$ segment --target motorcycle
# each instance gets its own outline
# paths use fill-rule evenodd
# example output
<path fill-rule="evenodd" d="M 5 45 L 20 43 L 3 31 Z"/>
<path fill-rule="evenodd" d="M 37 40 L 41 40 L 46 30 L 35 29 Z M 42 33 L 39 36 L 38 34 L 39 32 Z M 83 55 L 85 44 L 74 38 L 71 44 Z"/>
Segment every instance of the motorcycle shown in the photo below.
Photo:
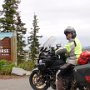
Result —
<path fill-rule="evenodd" d="M 61 57 L 60 57 L 56 55 L 55 54 L 55 49 L 52 45 L 55 40 L 54 37 L 50 37 L 44 44 L 42 48 L 40 49 L 40 53 L 38 58 L 36 68 L 32 71 L 30 75 L 29 80 L 31 87 L 35 90 L 46 90 L 50 87 L 52 87 L 52 89 L 55 89 L 56 87 L 55 83 L 56 77 L 56 73 L 58 70 L 61 64 L 62 66 L 65 62 L 65 58 L 63 54 Z"/>
<path fill-rule="evenodd" d="M 55 83 L 56 79 L 56 75 L 57 71 L 61 70 L 65 71 L 65 76 L 63 80 L 63 86 L 64 90 L 90 90 L 90 61 L 84 65 L 80 65 L 74 66 L 70 64 L 63 68 L 61 67 L 65 64 L 66 58 L 65 54 L 63 53 L 59 55 L 55 55 L 55 50 L 52 46 L 52 45 L 54 41 L 54 40 L 52 37 L 46 41 L 41 49 L 40 48 L 40 53 L 37 61 L 38 61 L 36 66 L 37 66 L 31 73 L 29 79 L 30 84 L 33 89 L 36 90 L 46 90 L 50 87 L 55 90 L 56 89 L 56 85 Z"/>

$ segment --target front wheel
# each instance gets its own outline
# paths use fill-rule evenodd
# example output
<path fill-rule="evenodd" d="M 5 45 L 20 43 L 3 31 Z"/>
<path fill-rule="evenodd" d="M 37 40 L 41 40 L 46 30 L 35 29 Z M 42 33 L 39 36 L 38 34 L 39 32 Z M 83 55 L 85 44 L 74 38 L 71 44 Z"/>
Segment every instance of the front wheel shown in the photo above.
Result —
<path fill-rule="evenodd" d="M 30 74 L 29 80 L 31 87 L 35 90 L 47 90 L 48 86 L 42 75 L 40 74 L 39 70 L 35 70 L 31 72 L 33 73 Z"/>

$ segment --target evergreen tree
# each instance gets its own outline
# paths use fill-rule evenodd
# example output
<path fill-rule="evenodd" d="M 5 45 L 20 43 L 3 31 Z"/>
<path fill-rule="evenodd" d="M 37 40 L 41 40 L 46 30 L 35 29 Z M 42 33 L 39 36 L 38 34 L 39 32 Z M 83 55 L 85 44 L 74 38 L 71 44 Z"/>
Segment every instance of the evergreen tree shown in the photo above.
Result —
<path fill-rule="evenodd" d="M 30 45 L 30 57 L 32 60 L 36 60 L 34 59 L 38 56 L 36 56 L 39 52 L 39 46 L 40 46 L 39 42 L 39 38 L 43 36 L 36 35 L 39 33 L 39 29 L 40 29 L 37 23 L 38 23 L 38 20 L 36 15 L 34 13 L 34 18 L 33 22 L 32 26 L 33 24 L 33 28 L 31 28 L 32 32 L 31 30 L 30 35 L 28 38 L 28 41 Z"/>
<path fill-rule="evenodd" d="M 25 44 L 24 35 L 26 34 L 26 30 L 28 30 L 23 26 L 26 24 L 21 21 L 21 16 L 20 18 L 19 13 L 17 13 L 17 23 L 16 24 L 17 28 L 16 26 L 17 38 L 17 43 L 18 41 L 17 46 L 17 59 L 19 60 L 17 60 L 19 64 L 22 60 L 23 58 L 24 60 L 24 52 L 26 52 L 22 49 L 27 45 Z"/>
<path fill-rule="evenodd" d="M 16 30 L 16 17 L 18 6 L 18 4 L 21 2 L 18 0 L 4 0 L 4 4 L 2 5 L 3 9 L 1 12 L 3 13 L 1 18 L 0 19 L 0 28 L 1 32 L 9 32 L 15 30 Z"/>
<path fill-rule="evenodd" d="M 0 10 L 0 15 L 1 13 L 0 20 L 0 31 L 3 32 L 9 32 L 16 31 L 17 35 L 17 58 L 19 63 L 20 61 L 18 60 L 22 60 L 24 58 L 24 54 L 23 56 L 24 52 L 23 48 L 25 45 L 25 41 L 23 40 L 24 36 L 26 33 L 26 28 L 24 28 L 25 22 L 24 24 L 21 20 L 21 16 L 20 18 L 19 13 L 17 10 L 18 10 L 18 4 L 21 2 L 18 0 L 4 0 L 4 4 L 2 6 L 3 10 Z"/>

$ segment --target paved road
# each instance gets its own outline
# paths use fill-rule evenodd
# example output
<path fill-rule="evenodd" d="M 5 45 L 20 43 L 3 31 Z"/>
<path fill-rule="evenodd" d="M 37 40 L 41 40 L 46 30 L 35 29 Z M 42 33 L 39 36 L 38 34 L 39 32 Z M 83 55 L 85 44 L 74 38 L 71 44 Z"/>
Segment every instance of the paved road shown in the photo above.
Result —
<path fill-rule="evenodd" d="M 0 90 L 34 90 L 30 87 L 29 82 L 29 81 L 28 77 L 22 77 L 24 78 L 20 78 L 16 79 L 18 78 L 14 79 L 8 79 L 4 80 L 0 79 Z M 49 88 L 48 90 L 53 90 Z"/>

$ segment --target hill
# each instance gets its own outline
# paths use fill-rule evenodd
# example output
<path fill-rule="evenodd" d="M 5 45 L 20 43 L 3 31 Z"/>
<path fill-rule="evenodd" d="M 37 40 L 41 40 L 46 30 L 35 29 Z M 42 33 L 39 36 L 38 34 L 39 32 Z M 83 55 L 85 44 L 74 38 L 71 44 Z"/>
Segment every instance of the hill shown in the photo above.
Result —
<path fill-rule="evenodd" d="M 90 51 L 90 46 L 86 46 L 88 47 L 83 47 L 83 51 L 86 50 Z"/>

